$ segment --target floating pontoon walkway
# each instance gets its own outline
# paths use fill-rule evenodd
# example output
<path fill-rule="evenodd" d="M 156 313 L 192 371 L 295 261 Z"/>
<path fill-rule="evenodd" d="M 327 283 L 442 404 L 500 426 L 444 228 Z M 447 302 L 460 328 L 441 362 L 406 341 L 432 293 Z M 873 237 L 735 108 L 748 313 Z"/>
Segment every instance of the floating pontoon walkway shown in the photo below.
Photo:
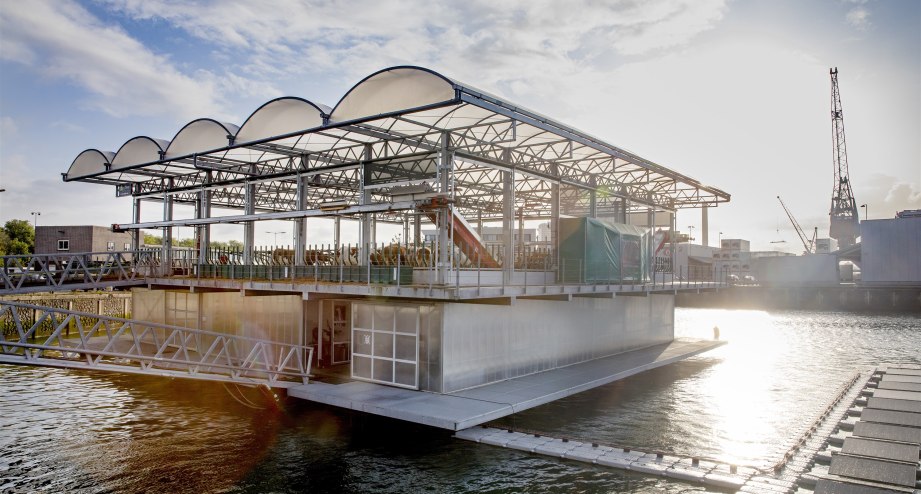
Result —
<path fill-rule="evenodd" d="M 827 447 L 816 455 L 816 465 L 810 473 L 803 476 L 800 483 L 818 493 L 914 493 L 921 491 L 921 460 L 921 369 L 895 366 L 885 366 L 877 369 L 862 393 L 864 396 L 856 399 L 846 418 L 838 423 L 836 432 L 828 438 Z"/>
<path fill-rule="evenodd" d="M 648 370 L 682 360 L 720 346 L 725 342 L 678 339 L 671 342 L 615 355 L 448 394 L 439 394 L 386 386 L 363 382 L 353 382 L 337 385 L 313 382 L 287 389 L 289 396 L 364 412 L 451 430 L 460 430 L 471 427 L 584 391 Z"/>
<path fill-rule="evenodd" d="M 571 438 L 549 436 L 541 433 L 484 426 L 460 431 L 454 437 L 484 444 L 518 450 L 529 453 L 674 479 L 680 481 L 753 494 L 778 494 L 795 492 L 802 473 L 814 465 L 812 458 L 823 446 L 837 424 L 837 417 L 843 416 L 868 382 L 871 373 L 868 371 L 853 378 L 844 384 L 823 410 L 804 427 L 799 437 L 778 453 L 780 460 L 771 464 L 752 466 L 728 464 L 722 461 L 698 456 L 681 456 L 674 453 L 650 450 L 641 451 L 636 449 Z"/>

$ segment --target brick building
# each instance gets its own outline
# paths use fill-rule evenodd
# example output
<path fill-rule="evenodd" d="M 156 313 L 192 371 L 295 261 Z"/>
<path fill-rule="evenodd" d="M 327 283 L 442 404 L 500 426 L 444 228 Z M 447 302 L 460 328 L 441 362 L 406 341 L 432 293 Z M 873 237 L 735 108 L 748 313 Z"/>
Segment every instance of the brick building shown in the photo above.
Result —
<path fill-rule="evenodd" d="M 130 234 L 125 232 L 114 232 L 108 227 L 85 225 L 69 225 L 65 226 L 40 226 L 36 227 L 35 244 L 35 254 L 57 254 L 118 251 L 131 250 L 131 244 L 132 240 Z"/>

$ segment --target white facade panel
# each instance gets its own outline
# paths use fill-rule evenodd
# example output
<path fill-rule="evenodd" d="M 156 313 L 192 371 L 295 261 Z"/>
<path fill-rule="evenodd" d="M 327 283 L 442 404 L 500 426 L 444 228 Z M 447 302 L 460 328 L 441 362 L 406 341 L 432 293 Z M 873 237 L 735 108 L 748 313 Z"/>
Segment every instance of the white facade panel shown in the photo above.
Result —
<path fill-rule="evenodd" d="M 522 376 L 638 348 L 671 341 L 674 337 L 674 295 L 650 295 L 646 297 L 618 297 L 614 299 L 590 298 L 575 298 L 571 301 L 517 300 L 511 306 L 450 303 L 443 304 L 443 392 L 449 392 Z"/>
<path fill-rule="evenodd" d="M 921 285 L 921 217 L 861 221 L 861 278 L 863 284 Z"/>
<path fill-rule="evenodd" d="M 839 283 L 838 261 L 837 256 L 829 254 L 812 254 L 804 256 L 762 257 L 754 260 L 753 265 L 755 279 L 763 285 L 779 285 L 820 286 L 835 285 Z"/>

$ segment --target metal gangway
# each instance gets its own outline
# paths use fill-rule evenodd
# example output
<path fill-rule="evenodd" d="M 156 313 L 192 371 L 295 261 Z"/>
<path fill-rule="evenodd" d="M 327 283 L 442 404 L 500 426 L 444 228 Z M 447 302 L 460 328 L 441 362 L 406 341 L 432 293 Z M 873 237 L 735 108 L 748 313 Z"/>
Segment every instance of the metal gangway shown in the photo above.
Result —
<path fill-rule="evenodd" d="M 0 301 L 0 363 L 94 370 L 194 379 L 248 385 L 264 385 L 281 388 L 308 383 L 313 355 L 313 347 L 209 331 L 6 301 Z"/>
<path fill-rule="evenodd" d="M 159 263 L 159 251 L 116 251 L 77 253 L 14 255 L 0 257 L 0 295 L 6 295 L 67 290 L 96 289 L 143 284 L 143 276 Z"/>

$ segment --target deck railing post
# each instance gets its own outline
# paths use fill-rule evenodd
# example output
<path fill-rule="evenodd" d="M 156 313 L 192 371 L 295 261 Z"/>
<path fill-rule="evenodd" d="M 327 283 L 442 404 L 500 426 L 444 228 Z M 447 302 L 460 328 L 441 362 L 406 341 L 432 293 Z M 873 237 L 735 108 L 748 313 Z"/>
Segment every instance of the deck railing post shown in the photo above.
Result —
<path fill-rule="evenodd" d="M 527 293 L 528 281 L 528 247 L 524 245 L 523 250 L 524 250 L 523 255 L 522 264 L 522 268 L 524 272 L 524 284 L 525 288 L 524 292 Z"/>

